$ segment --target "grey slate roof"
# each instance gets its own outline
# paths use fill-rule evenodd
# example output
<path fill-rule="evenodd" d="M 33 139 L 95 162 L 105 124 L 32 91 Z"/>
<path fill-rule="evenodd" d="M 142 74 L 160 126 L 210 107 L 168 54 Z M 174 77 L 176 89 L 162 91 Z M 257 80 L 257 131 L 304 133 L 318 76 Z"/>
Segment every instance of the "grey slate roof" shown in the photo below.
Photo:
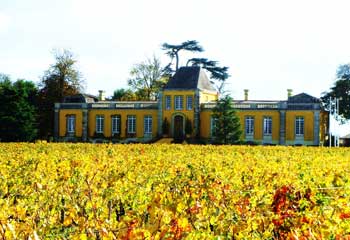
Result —
<path fill-rule="evenodd" d="M 181 67 L 169 81 L 164 88 L 164 90 L 177 89 L 194 89 L 207 90 L 216 92 L 216 90 L 212 85 L 209 80 L 204 70 L 200 67 Z"/>
<path fill-rule="evenodd" d="M 308 94 L 304 93 L 300 93 L 300 94 L 295 95 L 288 98 L 288 102 L 291 103 L 319 103 L 320 101 L 319 99 L 312 96 Z"/>

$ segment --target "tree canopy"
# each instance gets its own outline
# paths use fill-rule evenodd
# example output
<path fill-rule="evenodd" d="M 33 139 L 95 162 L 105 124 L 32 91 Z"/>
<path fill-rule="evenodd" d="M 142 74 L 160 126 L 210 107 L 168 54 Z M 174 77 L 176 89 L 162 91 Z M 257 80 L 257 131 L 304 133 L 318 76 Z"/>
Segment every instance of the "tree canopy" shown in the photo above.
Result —
<path fill-rule="evenodd" d="M 332 98 L 338 98 L 339 100 L 339 114 L 342 119 L 350 119 L 350 64 L 346 64 L 344 65 L 340 65 L 337 70 L 336 73 L 336 79 L 333 86 L 332 86 L 328 92 L 324 92 L 321 98 L 322 101 L 326 108 L 329 108 L 329 99 Z"/>
<path fill-rule="evenodd" d="M 233 106 L 233 100 L 228 94 L 222 98 L 218 100 L 213 112 L 214 129 L 213 134 L 216 142 L 222 144 L 234 144 L 239 143 L 242 132 L 241 130 L 240 121 Z"/>
<path fill-rule="evenodd" d="M 37 135 L 37 123 L 36 119 L 37 115 L 37 110 L 35 104 L 36 103 L 37 89 L 33 82 L 20 79 L 12 83 L 8 75 L 0 74 L 0 100 L 1 104 L 0 113 L 0 141 L 33 141 Z"/>
<path fill-rule="evenodd" d="M 147 60 L 140 63 L 134 65 L 130 72 L 131 77 L 128 79 L 128 83 L 129 87 L 133 89 L 136 95 L 138 100 L 156 100 L 159 92 L 169 79 L 164 75 L 164 70 L 161 66 L 160 60 L 154 56 L 151 58 L 147 58 Z"/>
<path fill-rule="evenodd" d="M 219 62 L 217 61 L 210 60 L 206 58 L 191 58 L 187 60 L 186 66 L 199 66 L 201 67 L 210 73 L 210 77 L 212 80 L 212 84 L 214 84 L 219 93 L 224 93 L 224 88 L 226 81 L 230 76 L 228 72 L 229 68 L 225 66 L 223 67 L 219 66 Z M 203 52 L 204 48 L 199 45 L 198 41 L 194 40 L 189 40 L 177 45 L 165 43 L 162 46 L 162 50 L 165 50 L 167 55 L 171 58 L 171 62 L 166 66 L 165 71 L 169 73 L 172 73 L 177 71 L 179 67 L 179 53 L 181 50 L 185 51 L 189 51 L 197 53 Z M 172 70 L 171 67 L 174 57 L 176 60 L 175 66 L 175 71 Z"/>
<path fill-rule="evenodd" d="M 173 44 L 163 43 L 162 46 L 162 50 L 166 51 L 166 53 L 171 59 L 171 63 L 168 65 L 171 65 L 174 58 L 175 58 L 175 71 L 177 71 L 179 67 L 179 52 L 182 51 L 198 52 L 202 52 L 205 50 L 199 45 L 198 41 L 194 40 L 189 40 L 184 42 L 183 42 L 180 44 L 175 45 Z"/>
<path fill-rule="evenodd" d="M 79 93 L 84 89 L 84 82 L 80 73 L 76 67 L 77 61 L 71 51 L 65 49 L 63 50 L 54 50 L 53 53 L 55 61 L 44 74 L 39 85 L 39 109 L 40 137 L 45 138 L 52 136 L 54 120 L 54 103 L 58 102 L 62 102 L 65 96 L 72 95 Z"/>
<path fill-rule="evenodd" d="M 115 90 L 112 97 L 111 96 L 111 100 L 118 101 L 129 101 L 136 100 L 137 98 L 135 94 L 132 90 L 128 89 L 121 88 L 116 90 Z"/>

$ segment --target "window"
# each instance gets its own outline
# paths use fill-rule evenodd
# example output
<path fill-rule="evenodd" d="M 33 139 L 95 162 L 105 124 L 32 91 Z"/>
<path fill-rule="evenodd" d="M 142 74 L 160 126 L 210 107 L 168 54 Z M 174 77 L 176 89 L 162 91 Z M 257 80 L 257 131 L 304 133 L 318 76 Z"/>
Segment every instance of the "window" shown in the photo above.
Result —
<path fill-rule="evenodd" d="M 216 136 L 216 129 L 217 121 L 218 119 L 214 117 L 211 117 L 210 126 L 211 132 L 211 136 Z"/>
<path fill-rule="evenodd" d="M 263 127 L 264 135 L 271 135 L 272 133 L 272 117 L 264 117 L 263 122 Z"/>
<path fill-rule="evenodd" d="M 112 119 L 111 123 L 112 121 L 112 134 L 119 134 L 121 133 L 120 129 L 121 131 L 121 116 L 119 115 L 113 115 L 111 121 Z"/>
<path fill-rule="evenodd" d="M 187 107 L 186 105 L 187 110 L 192 110 L 193 106 L 193 97 L 191 96 L 187 96 L 186 103 Z"/>
<path fill-rule="evenodd" d="M 245 119 L 245 134 L 248 135 L 253 135 L 254 133 L 254 117 L 250 116 L 247 116 Z"/>
<path fill-rule="evenodd" d="M 166 110 L 170 110 L 171 108 L 171 96 L 166 96 L 165 99 L 165 108 Z"/>
<path fill-rule="evenodd" d="M 152 116 L 147 115 L 147 116 L 144 117 L 144 133 L 147 134 L 151 134 L 152 132 Z"/>
<path fill-rule="evenodd" d="M 136 133 L 136 116 L 134 115 L 129 115 L 127 118 L 127 129 L 128 133 Z"/>
<path fill-rule="evenodd" d="M 103 133 L 104 131 L 104 116 L 102 115 L 96 115 L 96 133 Z"/>
<path fill-rule="evenodd" d="M 296 117 L 295 122 L 295 134 L 298 136 L 304 135 L 304 117 Z"/>
<path fill-rule="evenodd" d="M 74 133 L 75 131 L 75 125 L 76 119 L 75 115 L 68 115 L 67 118 L 67 132 L 70 133 Z"/>
<path fill-rule="evenodd" d="M 175 107 L 175 110 L 182 110 L 183 108 L 183 96 L 175 96 L 175 105 L 174 103 Z"/>

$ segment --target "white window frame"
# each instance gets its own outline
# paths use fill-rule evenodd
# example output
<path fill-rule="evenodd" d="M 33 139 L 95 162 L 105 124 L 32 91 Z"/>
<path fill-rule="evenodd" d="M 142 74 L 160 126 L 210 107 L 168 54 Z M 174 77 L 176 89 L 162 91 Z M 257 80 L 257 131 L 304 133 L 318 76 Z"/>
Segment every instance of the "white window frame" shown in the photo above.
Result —
<path fill-rule="evenodd" d="M 245 134 L 249 136 L 250 136 L 254 135 L 254 117 L 252 116 L 246 116 L 245 119 Z"/>
<path fill-rule="evenodd" d="M 152 117 L 151 115 L 148 115 L 144 116 L 144 134 L 152 134 Z"/>
<path fill-rule="evenodd" d="M 272 117 L 270 116 L 265 116 L 263 119 L 263 134 L 266 135 L 272 135 Z"/>
<path fill-rule="evenodd" d="M 170 95 L 166 95 L 165 98 L 165 108 L 166 110 L 170 110 L 171 108 L 171 96 Z"/>
<path fill-rule="evenodd" d="M 186 96 L 186 109 L 188 110 L 192 110 L 193 108 L 193 96 Z"/>
<path fill-rule="evenodd" d="M 216 131 L 215 133 L 217 121 L 218 119 L 213 116 L 211 116 L 210 123 L 210 133 L 212 137 L 215 137 L 216 135 Z"/>
<path fill-rule="evenodd" d="M 127 132 L 132 134 L 136 133 L 136 116 L 134 115 L 128 115 L 127 118 Z"/>
<path fill-rule="evenodd" d="M 67 133 L 75 133 L 76 129 L 76 116 L 74 115 L 67 115 L 67 120 L 66 118 L 67 124 Z"/>
<path fill-rule="evenodd" d="M 96 133 L 104 133 L 104 115 L 96 115 L 96 123 L 95 130 L 96 128 Z"/>
<path fill-rule="evenodd" d="M 111 128 L 112 134 L 120 134 L 121 132 L 121 115 L 112 115 L 111 120 Z"/>
<path fill-rule="evenodd" d="M 295 119 L 295 135 L 298 136 L 304 136 L 304 131 L 305 121 L 303 116 L 297 116 Z"/>
<path fill-rule="evenodd" d="M 175 96 L 174 101 L 175 110 L 183 110 L 183 96 L 179 95 L 177 96 Z"/>

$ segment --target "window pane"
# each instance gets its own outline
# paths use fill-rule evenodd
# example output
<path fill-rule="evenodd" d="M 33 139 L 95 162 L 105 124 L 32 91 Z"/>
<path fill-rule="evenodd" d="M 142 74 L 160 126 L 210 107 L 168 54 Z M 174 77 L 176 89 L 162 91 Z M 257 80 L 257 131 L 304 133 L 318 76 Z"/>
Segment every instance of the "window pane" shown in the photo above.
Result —
<path fill-rule="evenodd" d="M 74 133 L 75 131 L 75 115 L 70 115 L 68 116 L 67 117 L 67 132 L 70 133 Z"/>
<path fill-rule="evenodd" d="M 298 135 L 303 135 L 304 133 L 304 117 L 296 117 L 295 122 L 295 134 Z"/>
<path fill-rule="evenodd" d="M 104 129 L 104 116 L 102 115 L 97 115 L 96 118 L 96 133 L 103 133 Z"/>
<path fill-rule="evenodd" d="M 120 133 L 121 125 L 121 116 L 117 115 L 118 116 L 112 116 L 112 133 Z"/>
<path fill-rule="evenodd" d="M 152 116 L 145 116 L 144 121 L 144 132 L 145 134 L 149 134 L 152 133 Z"/>
<path fill-rule="evenodd" d="M 263 128 L 264 126 L 264 135 L 271 135 L 272 133 L 272 118 L 270 117 L 264 117 Z"/>
<path fill-rule="evenodd" d="M 211 127 L 211 136 L 216 136 L 216 129 L 217 119 L 213 117 L 211 117 L 211 123 L 210 121 Z"/>
<path fill-rule="evenodd" d="M 175 101 L 174 99 L 175 103 L 175 110 L 182 110 L 183 108 L 183 96 L 175 96 Z"/>
<path fill-rule="evenodd" d="M 254 118 L 251 116 L 249 116 L 245 118 L 245 131 L 246 135 L 253 135 L 254 131 Z"/>
<path fill-rule="evenodd" d="M 166 110 L 170 110 L 171 108 L 171 96 L 166 96 L 165 100 Z"/>
<path fill-rule="evenodd" d="M 127 117 L 129 119 L 127 120 L 128 126 L 128 133 L 136 133 L 136 116 L 132 115 Z"/>
<path fill-rule="evenodd" d="M 193 97 L 191 96 L 187 96 L 186 102 L 187 104 L 187 110 L 192 110 L 193 101 Z"/>

